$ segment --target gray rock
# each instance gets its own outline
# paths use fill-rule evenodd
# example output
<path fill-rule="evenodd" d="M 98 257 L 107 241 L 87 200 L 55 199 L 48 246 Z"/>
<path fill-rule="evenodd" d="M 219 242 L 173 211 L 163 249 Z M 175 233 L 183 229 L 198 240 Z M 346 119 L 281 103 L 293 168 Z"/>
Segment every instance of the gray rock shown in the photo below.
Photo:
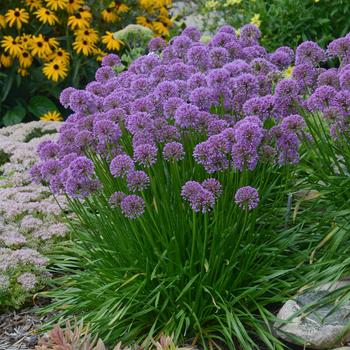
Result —
<path fill-rule="evenodd" d="M 305 307 L 320 300 L 332 291 L 342 287 L 350 285 L 350 281 L 345 280 L 332 284 L 326 284 L 311 291 L 305 292 L 286 302 L 277 315 L 278 320 L 274 326 L 276 335 L 285 340 L 314 349 L 332 349 L 346 344 L 350 342 L 350 329 L 347 329 L 350 324 L 350 301 L 346 302 L 334 311 L 334 304 L 320 306 L 311 312 L 294 316 L 293 315 Z M 287 321 L 286 323 L 280 321 Z"/>

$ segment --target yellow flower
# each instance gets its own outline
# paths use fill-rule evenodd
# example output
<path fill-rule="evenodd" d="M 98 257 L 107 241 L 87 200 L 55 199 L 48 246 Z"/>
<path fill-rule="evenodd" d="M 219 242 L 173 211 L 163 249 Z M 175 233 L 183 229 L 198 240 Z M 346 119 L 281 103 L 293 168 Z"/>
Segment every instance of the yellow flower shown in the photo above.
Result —
<path fill-rule="evenodd" d="M 52 51 L 48 43 L 40 33 L 39 36 L 35 37 L 32 38 L 31 44 L 30 46 L 32 55 L 35 56 L 36 54 L 39 58 L 43 58 L 48 55 L 52 53 Z"/>
<path fill-rule="evenodd" d="M 47 6 L 52 10 L 57 11 L 59 9 L 64 9 L 68 6 L 67 5 L 68 0 L 45 0 Z"/>
<path fill-rule="evenodd" d="M 255 14 L 251 19 L 250 23 L 255 25 L 255 26 L 259 28 L 261 24 L 260 15 L 261 14 Z"/>
<path fill-rule="evenodd" d="M 106 52 L 105 52 L 99 48 L 97 48 L 94 52 L 94 53 L 96 56 L 96 61 L 101 62 L 103 58 L 104 57 L 109 54 Z"/>
<path fill-rule="evenodd" d="M 45 121 L 51 121 L 58 122 L 63 120 L 63 119 L 61 115 L 58 111 L 50 111 L 45 114 L 41 116 L 40 115 L 40 120 Z"/>
<path fill-rule="evenodd" d="M 0 14 L 0 29 L 1 27 L 4 28 L 6 27 L 6 21 L 4 16 Z"/>
<path fill-rule="evenodd" d="M 108 8 L 102 11 L 101 14 L 103 20 L 108 23 L 114 23 L 118 21 L 119 19 L 119 18 L 116 12 L 115 8 L 108 7 Z"/>
<path fill-rule="evenodd" d="M 23 77 L 28 76 L 29 74 L 28 70 L 25 68 L 21 68 L 21 67 L 17 69 L 17 73 L 21 75 Z"/>
<path fill-rule="evenodd" d="M 69 16 L 68 21 L 68 25 L 72 28 L 70 29 L 81 28 L 85 28 L 89 27 L 89 21 L 87 18 L 83 18 L 83 17 L 80 12 L 77 13 L 71 16 Z"/>
<path fill-rule="evenodd" d="M 45 42 L 46 43 L 47 43 L 50 49 L 57 49 L 59 47 L 59 43 L 57 39 L 53 37 L 43 37 L 43 38 Z"/>
<path fill-rule="evenodd" d="M 102 37 L 102 44 L 103 42 L 106 46 L 108 50 L 110 50 L 119 51 L 122 44 L 122 42 L 121 41 L 114 38 L 112 32 L 107 31 L 105 35 L 103 36 Z"/>
<path fill-rule="evenodd" d="M 23 35 L 19 37 L 19 41 L 23 48 L 26 49 L 30 47 L 31 41 L 31 35 L 29 34 L 21 34 Z"/>
<path fill-rule="evenodd" d="M 60 61 L 64 63 L 66 65 L 68 65 L 70 60 L 70 56 L 68 52 L 65 50 L 61 48 L 60 48 L 56 50 L 48 57 L 49 60 Z"/>
<path fill-rule="evenodd" d="M 226 0 L 226 2 L 224 6 L 226 7 L 229 6 L 238 5 L 240 4 L 242 0 Z"/>
<path fill-rule="evenodd" d="M 21 45 L 16 39 L 11 36 L 4 36 L 1 42 L 1 46 L 4 48 L 5 52 L 8 52 L 11 56 L 15 57 L 19 55 L 20 54 L 22 50 L 22 46 Z"/>
<path fill-rule="evenodd" d="M 121 3 L 120 1 L 116 1 L 114 5 L 116 9 L 118 14 L 125 13 L 127 13 L 129 11 L 129 7 L 125 4 Z"/>
<path fill-rule="evenodd" d="M 22 26 L 23 23 L 28 23 L 29 19 L 29 14 L 25 9 L 21 8 L 17 8 L 13 9 L 9 9 L 5 15 L 5 19 L 10 28 L 11 27 L 15 24 L 16 24 L 17 29 L 20 30 Z"/>
<path fill-rule="evenodd" d="M 154 22 L 153 23 L 153 28 L 157 35 L 158 34 L 164 36 L 169 36 L 169 31 L 167 27 L 161 22 L 156 22 L 158 21 Z"/>
<path fill-rule="evenodd" d="M 31 11 L 35 10 L 33 9 L 38 9 L 42 7 L 42 5 L 41 0 L 25 0 L 26 3 L 30 10 Z"/>
<path fill-rule="evenodd" d="M 215 0 L 210 0 L 206 2 L 206 7 L 209 9 L 214 9 L 218 7 L 219 6 L 219 2 Z"/>
<path fill-rule="evenodd" d="M 137 16 L 136 19 L 136 23 L 145 27 L 149 28 L 153 30 L 152 22 L 149 21 L 146 17 L 142 16 Z"/>
<path fill-rule="evenodd" d="M 290 78 L 292 75 L 294 68 L 294 66 L 290 66 L 283 71 L 283 76 L 286 78 Z"/>
<path fill-rule="evenodd" d="M 98 33 L 95 29 L 91 28 L 87 28 L 83 29 L 79 29 L 75 31 L 75 33 L 76 39 L 81 40 L 86 40 L 92 43 L 96 43 L 99 39 L 99 37 Z"/>
<path fill-rule="evenodd" d="M 74 49 L 77 53 L 83 53 L 83 55 L 88 56 L 94 52 L 96 48 L 95 45 L 87 40 L 83 39 L 84 40 L 75 40 L 72 45 Z"/>
<path fill-rule="evenodd" d="M 29 52 L 25 50 L 18 56 L 19 63 L 22 69 L 23 68 L 28 68 L 32 65 L 33 59 L 33 58 Z"/>
<path fill-rule="evenodd" d="M 5 52 L 1 54 L 0 58 L 0 62 L 3 67 L 7 68 L 11 66 L 13 62 L 13 60 L 9 53 L 7 52 Z"/>
<path fill-rule="evenodd" d="M 79 8 L 84 5 L 84 0 L 68 0 L 66 7 L 67 12 L 70 14 L 74 13 L 74 12 L 78 11 Z"/>
<path fill-rule="evenodd" d="M 46 23 L 50 25 L 54 25 L 57 21 L 58 24 L 59 20 L 55 13 L 48 9 L 43 7 L 44 8 L 41 8 L 35 12 L 34 13 L 39 21 Z"/>
<path fill-rule="evenodd" d="M 54 81 L 57 82 L 60 78 L 64 79 L 67 75 L 68 71 L 67 67 L 64 63 L 57 60 L 53 61 L 45 64 L 42 70 L 44 75 L 49 79 Z"/>

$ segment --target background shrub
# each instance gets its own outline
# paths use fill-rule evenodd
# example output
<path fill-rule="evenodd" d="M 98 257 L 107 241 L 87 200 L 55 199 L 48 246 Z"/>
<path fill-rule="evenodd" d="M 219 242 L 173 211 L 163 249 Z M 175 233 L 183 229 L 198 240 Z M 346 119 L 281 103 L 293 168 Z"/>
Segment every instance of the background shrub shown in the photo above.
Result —
<path fill-rule="evenodd" d="M 350 24 L 348 20 L 350 13 L 350 3 L 346 0 L 258 0 L 254 1 L 246 0 L 225 0 L 221 1 L 209 0 L 211 1 L 204 0 L 198 8 L 207 17 L 212 17 L 211 24 L 211 29 L 214 30 L 215 26 L 223 21 L 238 28 L 247 23 L 251 22 L 259 26 L 262 32 L 262 43 L 267 49 L 272 50 L 284 45 L 295 47 L 303 41 L 308 40 L 314 40 L 324 47 L 331 40 L 344 35 L 350 30 Z"/>

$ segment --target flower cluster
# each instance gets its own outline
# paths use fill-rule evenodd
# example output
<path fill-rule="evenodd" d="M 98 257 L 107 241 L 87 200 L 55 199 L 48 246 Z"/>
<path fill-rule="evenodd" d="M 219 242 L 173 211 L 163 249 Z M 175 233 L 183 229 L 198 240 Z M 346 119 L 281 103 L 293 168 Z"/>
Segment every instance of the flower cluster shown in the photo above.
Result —
<path fill-rule="evenodd" d="M 259 43 L 260 31 L 253 24 L 243 26 L 239 34 L 230 26 L 224 26 L 212 37 L 208 44 L 200 42 L 201 33 L 194 27 L 187 27 L 181 35 L 173 38 L 168 45 L 163 41 L 152 39 L 149 45 L 152 52 L 135 60 L 127 70 L 117 75 L 106 62 L 113 61 L 113 57 L 106 57 L 101 67 L 96 71 L 96 80 L 88 84 L 85 90 L 65 89 L 60 98 L 62 105 L 74 112 L 62 126 L 57 142 L 44 143 L 39 149 L 40 162 L 32 170 L 32 176 L 38 182 L 46 182 L 55 193 L 67 193 L 74 197 L 83 197 L 104 186 L 88 156 L 94 154 L 108 163 L 111 177 L 119 180 L 115 183 L 124 184 L 110 198 L 111 205 L 120 208 L 127 217 L 134 218 L 145 212 L 144 198 L 133 193 L 147 191 L 153 180 L 152 171 L 163 160 L 176 165 L 191 157 L 213 178 L 202 183 L 192 180 L 183 185 L 181 194 L 195 212 L 205 212 L 212 209 L 221 191 L 221 186 L 214 177 L 223 171 L 251 172 L 261 163 L 277 166 L 293 165 L 299 162 L 299 149 L 302 141 L 309 139 L 305 121 L 301 115 L 306 111 L 320 111 L 331 118 L 336 130 L 344 131 L 349 122 L 349 90 L 347 78 L 350 74 L 349 64 L 350 36 L 332 42 L 326 52 L 314 42 L 305 42 L 298 47 L 295 53 L 291 48 L 284 46 L 269 54 Z M 236 203 L 243 208 L 254 209 L 260 198 L 251 187 L 244 187 L 235 196 Z M 331 56 L 340 60 L 340 68 L 324 69 L 319 65 Z M 293 73 L 287 78 L 285 71 Z"/>
<path fill-rule="evenodd" d="M 88 63 L 89 57 L 93 57 L 99 61 L 110 52 L 119 51 L 123 43 L 119 40 L 114 38 L 112 32 L 107 29 L 112 25 L 116 28 L 122 28 L 127 24 L 134 21 L 149 28 L 158 36 L 169 36 L 169 28 L 172 24 L 168 10 L 171 5 L 171 0 L 159 0 L 155 1 L 141 0 L 136 5 L 127 5 L 128 2 L 112 1 L 108 3 L 85 0 L 24 0 L 22 1 L 12 1 L 2 6 L 0 14 L 0 26 L 1 30 L 0 37 L 1 46 L 0 57 L 0 67 L 5 68 L 16 67 L 18 75 L 25 76 L 29 74 L 30 68 L 38 62 L 42 65 L 42 73 L 49 79 L 56 82 L 66 77 L 69 73 L 71 60 L 76 61 L 85 57 Z M 66 38 L 63 42 L 62 37 Z"/>
<path fill-rule="evenodd" d="M 23 303 L 30 294 L 35 292 L 47 284 L 50 276 L 46 269 L 49 260 L 44 256 L 52 247 L 53 243 L 66 235 L 67 229 L 61 218 L 59 206 L 54 198 L 44 186 L 32 184 L 28 171 L 37 160 L 35 150 L 41 142 L 41 153 L 47 157 L 57 150 L 50 150 L 45 146 L 57 137 L 57 123 L 34 122 L 23 125 L 17 125 L 0 130 L 0 151 L 7 155 L 7 159 L 0 161 L 0 173 L 4 176 L 0 176 L 0 195 L 1 199 L 0 208 L 0 304 L 18 307 Z M 57 199 L 61 206 L 65 209 L 65 199 L 58 195 Z"/>

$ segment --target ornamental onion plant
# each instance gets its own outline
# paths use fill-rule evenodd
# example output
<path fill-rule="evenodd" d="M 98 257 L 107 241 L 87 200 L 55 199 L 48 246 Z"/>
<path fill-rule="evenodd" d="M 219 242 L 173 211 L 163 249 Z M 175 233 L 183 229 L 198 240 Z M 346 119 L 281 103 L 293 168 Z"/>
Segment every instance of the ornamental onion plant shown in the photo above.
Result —
<path fill-rule="evenodd" d="M 307 43 L 296 52 L 285 46 L 269 54 L 259 43 L 260 32 L 254 25 L 245 25 L 237 36 L 233 28 L 224 25 L 207 44 L 201 43 L 199 31 L 191 26 L 167 45 L 163 39 L 152 39 L 149 44 L 150 53 L 135 60 L 126 71 L 116 74 L 113 66 L 119 62 L 115 56 L 106 56 L 96 74 L 96 80 L 88 84 L 84 90 L 69 88 L 63 91 L 60 99 L 63 106 L 74 111 L 61 128 L 58 142 L 43 142 L 38 149 L 41 161 L 30 170 L 34 181 L 46 183 L 55 194 L 65 194 L 76 219 L 68 220 L 75 237 L 53 256 L 57 271 L 66 273 L 57 279 L 55 289 L 44 294 L 53 298 L 53 303 L 44 311 L 57 310 L 58 316 L 83 318 L 108 343 L 142 343 L 147 347 L 152 339 L 162 334 L 173 335 L 178 344 L 189 339 L 206 347 L 219 347 L 223 342 L 231 349 L 259 349 L 262 343 L 269 349 L 284 349 L 283 345 L 272 334 L 271 325 L 277 305 L 293 295 L 299 288 L 339 277 L 347 270 L 342 254 L 336 255 L 335 248 L 344 237 L 343 231 L 334 233 L 331 240 L 323 241 L 332 225 L 330 215 L 325 215 L 329 203 L 316 199 L 317 205 L 303 205 L 292 217 L 294 198 L 315 183 L 305 181 L 304 174 L 312 171 L 318 134 L 311 129 L 319 125 L 310 112 L 313 86 L 303 86 L 303 77 L 284 78 L 293 62 L 321 74 L 326 70 L 318 66 L 327 56 L 315 43 Z M 327 123 L 321 123 L 328 130 Z"/>

